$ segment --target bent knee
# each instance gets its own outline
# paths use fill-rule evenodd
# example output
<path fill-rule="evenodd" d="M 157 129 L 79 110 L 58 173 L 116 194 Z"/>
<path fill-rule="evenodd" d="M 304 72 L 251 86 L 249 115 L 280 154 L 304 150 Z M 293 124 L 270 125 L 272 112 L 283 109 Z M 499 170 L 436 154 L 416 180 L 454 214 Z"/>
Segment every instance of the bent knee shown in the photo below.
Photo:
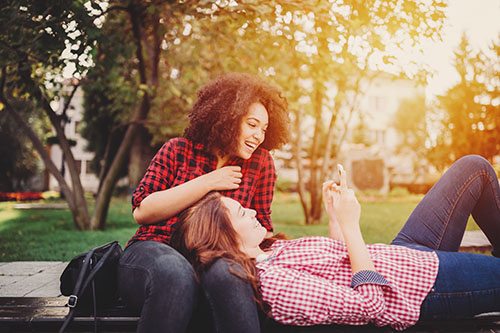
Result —
<path fill-rule="evenodd" d="M 171 283 L 178 281 L 177 283 L 183 283 L 187 285 L 192 285 L 196 284 L 196 275 L 194 270 L 190 263 L 183 257 L 179 255 L 165 255 L 160 257 L 150 269 L 150 274 L 152 279 L 166 283 Z"/>
<path fill-rule="evenodd" d="M 476 170 L 481 169 L 482 169 L 488 172 L 495 172 L 492 166 L 488 160 L 483 157 L 479 155 L 467 155 L 463 157 L 462 157 L 454 163 L 459 167 L 464 168 L 472 168 Z"/>

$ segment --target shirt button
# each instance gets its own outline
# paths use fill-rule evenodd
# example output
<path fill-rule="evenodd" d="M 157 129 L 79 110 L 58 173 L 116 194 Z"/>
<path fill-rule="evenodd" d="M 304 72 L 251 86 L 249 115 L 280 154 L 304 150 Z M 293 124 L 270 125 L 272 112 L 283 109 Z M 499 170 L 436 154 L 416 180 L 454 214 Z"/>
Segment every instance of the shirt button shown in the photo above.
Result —
<path fill-rule="evenodd" d="M 144 191 L 144 187 L 142 185 L 139 187 L 140 191 Z"/>

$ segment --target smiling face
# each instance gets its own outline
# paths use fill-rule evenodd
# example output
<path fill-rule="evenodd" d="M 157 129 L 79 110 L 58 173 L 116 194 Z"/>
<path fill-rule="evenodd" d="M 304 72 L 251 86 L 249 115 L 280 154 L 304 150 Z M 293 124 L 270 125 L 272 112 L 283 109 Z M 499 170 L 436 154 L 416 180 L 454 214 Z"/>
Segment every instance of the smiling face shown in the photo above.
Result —
<path fill-rule="evenodd" d="M 242 250 L 248 253 L 248 249 L 253 249 L 258 247 L 266 235 L 267 231 L 256 218 L 256 214 L 255 210 L 244 208 L 237 201 L 227 197 L 221 197 L 221 201 L 227 208 L 229 212 L 229 218 L 234 229 L 238 235 Z"/>
<path fill-rule="evenodd" d="M 257 147 L 264 141 L 266 132 L 268 125 L 268 114 L 266 108 L 260 103 L 256 102 L 256 103 L 251 104 L 246 115 L 242 118 L 238 140 L 237 156 L 243 159 L 249 159 Z"/>

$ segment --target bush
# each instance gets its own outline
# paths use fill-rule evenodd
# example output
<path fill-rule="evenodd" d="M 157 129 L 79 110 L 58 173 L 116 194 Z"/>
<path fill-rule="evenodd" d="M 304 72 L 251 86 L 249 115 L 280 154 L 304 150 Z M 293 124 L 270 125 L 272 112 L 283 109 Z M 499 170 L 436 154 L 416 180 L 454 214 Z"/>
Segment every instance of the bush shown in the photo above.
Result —
<path fill-rule="evenodd" d="M 388 197 L 406 197 L 410 195 L 410 193 L 407 188 L 399 186 L 395 186 L 397 187 L 392 188 L 388 194 Z"/>
<path fill-rule="evenodd" d="M 275 187 L 276 191 L 283 192 L 296 192 L 297 190 L 297 183 L 289 179 L 281 177 L 278 176 Z"/>

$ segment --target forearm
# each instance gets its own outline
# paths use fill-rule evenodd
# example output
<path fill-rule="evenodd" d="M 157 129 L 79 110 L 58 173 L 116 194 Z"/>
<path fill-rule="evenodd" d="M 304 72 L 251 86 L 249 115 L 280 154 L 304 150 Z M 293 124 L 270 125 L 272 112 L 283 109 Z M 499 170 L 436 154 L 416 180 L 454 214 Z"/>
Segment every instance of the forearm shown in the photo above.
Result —
<path fill-rule="evenodd" d="M 344 227 L 342 231 L 348 251 L 350 259 L 353 274 L 363 270 L 369 270 L 376 271 L 376 270 L 365 243 L 358 225 L 351 225 L 353 226 Z"/>
<path fill-rule="evenodd" d="M 340 241 L 345 242 L 342 232 L 338 223 L 338 222 L 330 220 L 329 223 L 329 237 L 335 240 L 339 240 Z"/>
<path fill-rule="evenodd" d="M 169 218 L 176 215 L 185 209 L 189 207 L 198 201 L 206 194 L 212 190 L 209 184 L 205 180 L 203 175 L 185 183 L 169 189 L 152 193 L 146 197 L 134 211 L 133 214 L 134 218 L 138 224 L 149 224 L 158 222 Z"/>

